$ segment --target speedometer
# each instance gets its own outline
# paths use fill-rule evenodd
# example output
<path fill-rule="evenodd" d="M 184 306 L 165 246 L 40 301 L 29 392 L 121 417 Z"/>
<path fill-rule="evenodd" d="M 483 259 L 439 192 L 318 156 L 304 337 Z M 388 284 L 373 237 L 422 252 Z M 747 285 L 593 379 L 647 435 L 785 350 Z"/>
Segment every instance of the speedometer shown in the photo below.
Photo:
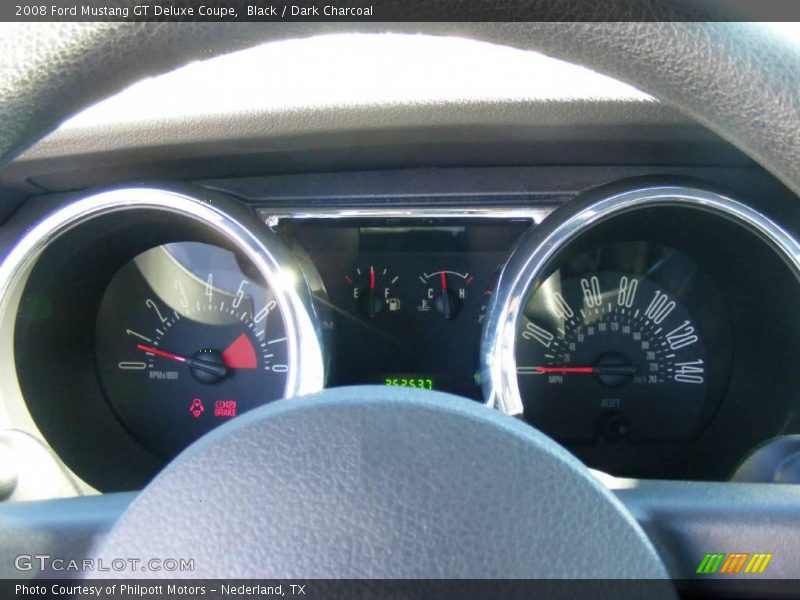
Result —
<path fill-rule="evenodd" d="M 796 274 L 784 268 L 782 258 L 793 259 L 795 243 L 760 213 L 731 198 L 697 188 L 656 186 L 622 190 L 616 186 L 594 191 L 557 209 L 522 238 L 501 272 L 487 312 L 481 347 L 481 383 L 488 404 L 522 419 L 560 442 L 589 466 L 622 477 L 724 478 L 753 441 L 780 430 L 787 382 L 795 377 L 778 358 L 789 343 L 790 327 L 777 304 L 769 319 L 753 318 L 763 313 L 763 290 L 779 280 L 781 289 L 794 289 Z M 783 295 L 775 293 L 772 301 L 783 302 Z"/>
<path fill-rule="evenodd" d="M 687 309 L 671 292 L 636 273 L 608 271 L 591 272 L 564 279 L 558 270 L 530 295 L 519 323 L 517 354 L 518 381 L 526 419 L 559 440 L 576 443 L 593 441 L 600 437 L 612 440 L 624 438 L 632 442 L 657 442 L 686 439 L 692 436 L 705 406 L 707 355 L 700 329 Z"/>

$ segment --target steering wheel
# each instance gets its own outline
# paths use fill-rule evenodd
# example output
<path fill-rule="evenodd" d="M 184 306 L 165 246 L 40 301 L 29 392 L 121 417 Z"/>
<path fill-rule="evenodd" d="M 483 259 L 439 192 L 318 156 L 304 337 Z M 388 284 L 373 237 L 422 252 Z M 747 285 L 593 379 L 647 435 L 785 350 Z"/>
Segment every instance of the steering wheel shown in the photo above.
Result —
<path fill-rule="evenodd" d="M 661 558 L 628 510 L 561 447 L 521 422 L 442 393 L 367 387 L 329 390 L 307 399 L 277 402 L 252 412 L 208 434 L 170 464 L 136 499 L 98 550 L 99 556 L 193 556 L 198 568 L 195 577 L 511 577 L 669 578 Z M 458 35 L 546 53 L 589 66 L 626 81 L 691 115 L 756 160 L 797 194 L 800 186 L 800 49 L 764 25 L 733 23 L 658 23 L 258 24 L 61 24 L 56 28 L 5 26 L 0 86 L 0 161 L 6 162 L 48 132 L 69 114 L 141 77 L 165 71 L 193 59 L 245 47 L 256 42 L 338 31 L 387 31 Z"/>

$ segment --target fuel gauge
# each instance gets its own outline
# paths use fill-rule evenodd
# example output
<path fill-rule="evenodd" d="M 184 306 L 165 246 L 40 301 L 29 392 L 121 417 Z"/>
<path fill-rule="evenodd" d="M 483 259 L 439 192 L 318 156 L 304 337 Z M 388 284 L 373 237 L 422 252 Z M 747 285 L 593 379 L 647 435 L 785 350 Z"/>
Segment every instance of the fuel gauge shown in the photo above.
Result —
<path fill-rule="evenodd" d="M 352 297 L 364 314 L 371 319 L 385 310 L 389 312 L 395 312 L 400 310 L 401 306 L 400 300 L 393 293 L 394 286 L 399 281 L 399 275 L 394 275 L 387 268 L 371 266 L 365 267 L 356 267 L 352 273 L 345 276 L 346 283 L 352 287 Z"/>

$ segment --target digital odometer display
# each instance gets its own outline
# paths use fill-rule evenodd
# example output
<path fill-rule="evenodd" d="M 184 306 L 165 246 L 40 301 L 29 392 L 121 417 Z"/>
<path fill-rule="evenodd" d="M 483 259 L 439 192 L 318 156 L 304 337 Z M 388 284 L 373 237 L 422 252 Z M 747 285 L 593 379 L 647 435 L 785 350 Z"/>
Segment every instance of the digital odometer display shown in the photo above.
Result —
<path fill-rule="evenodd" d="M 385 386 L 394 387 L 404 387 L 428 390 L 432 390 L 437 389 L 437 381 L 433 378 L 424 375 L 409 374 L 387 375 L 382 379 Z"/>

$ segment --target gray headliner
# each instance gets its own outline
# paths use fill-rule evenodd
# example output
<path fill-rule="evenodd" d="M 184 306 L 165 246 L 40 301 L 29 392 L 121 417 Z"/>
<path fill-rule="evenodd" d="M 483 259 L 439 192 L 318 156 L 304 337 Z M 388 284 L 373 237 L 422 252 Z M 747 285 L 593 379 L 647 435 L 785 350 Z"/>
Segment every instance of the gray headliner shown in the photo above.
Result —
<path fill-rule="evenodd" d="M 242 155 L 254 157 L 252 172 L 362 168 L 372 157 L 380 168 L 412 166 L 424 153 L 430 165 L 449 166 L 486 160 L 487 164 L 596 163 L 598 159 L 625 164 L 668 162 L 656 148 L 669 144 L 704 145 L 698 163 L 741 164 L 741 157 L 712 133 L 670 107 L 633 88 L 591 70 L 535 53 L 461 38 L 360 33 L 275 42 L 182 67 L 170 73 L 142 81 L 76 115 L 0 172 L 0 186 L 20 194 L 75 189 L 122 180 L 171 177 L 192 178 L 233 174 L 225 161 L 235 164 Z M 176 171 L 170 160 L 217 160 L 218 173 Z M 626 148 L 629 156 L 611 155 L 609 148 L 583 156 L 564 147 L 591 143 Z M 652 157 L 641 152 L 642 146 L 651 148 Z"/>
<path fill-rule="evenodd" d="M 482 125 L 533 125 L 554 127 L 590 125 L 686 124 L 689 120 L 636 89 L 590 70 L 536 53 L 461 38 L 383 34 L 332 35 L 271 43 L 191 64 L 164 75 L 144 80 L 74 116 L 17 160 L 24 161 L 74 154 L 226 140 L 244 140 L 360 130 L 379 124 L 382 129 Z"/>

